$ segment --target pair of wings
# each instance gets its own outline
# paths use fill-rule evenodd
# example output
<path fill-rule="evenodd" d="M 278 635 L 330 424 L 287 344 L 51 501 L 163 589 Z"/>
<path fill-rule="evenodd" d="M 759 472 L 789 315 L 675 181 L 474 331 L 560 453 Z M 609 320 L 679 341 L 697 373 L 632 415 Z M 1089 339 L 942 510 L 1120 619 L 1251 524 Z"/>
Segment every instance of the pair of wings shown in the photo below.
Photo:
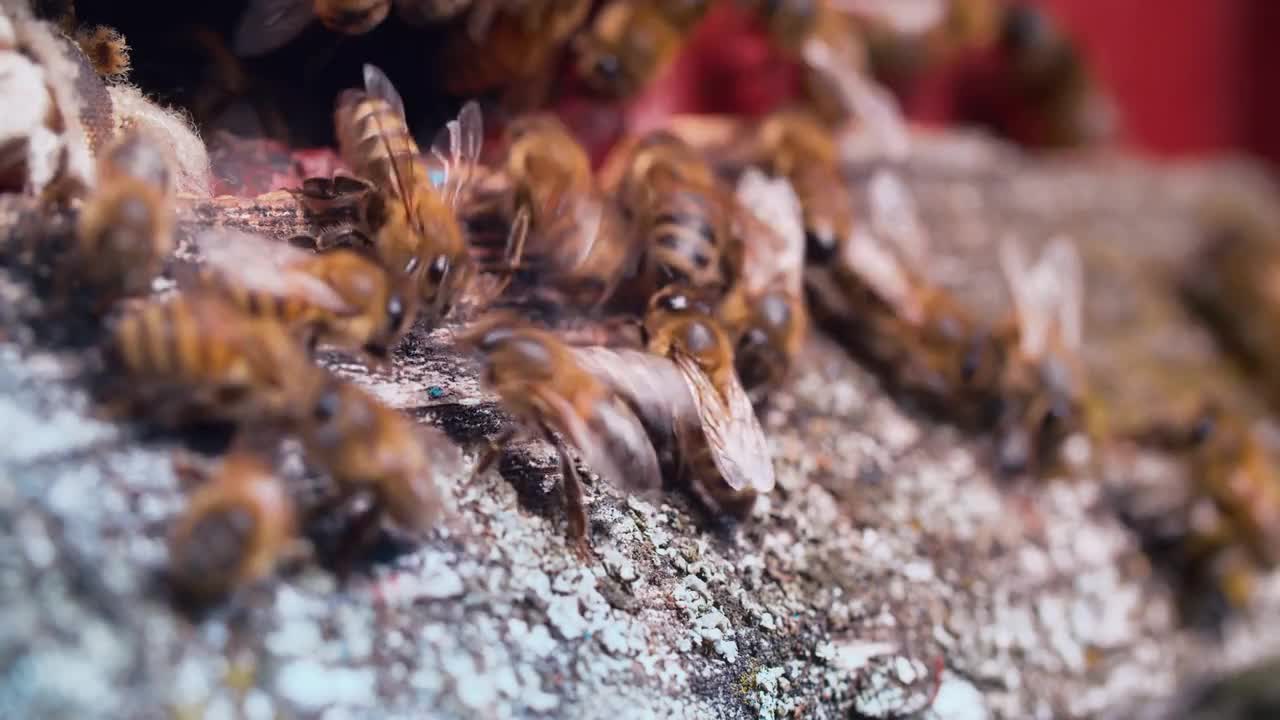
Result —
<path fill-rule="evenodd" d="M 469 100 L 461 109 L 456 119 L 449 121 L 437 135 L 430 149 L 432 164 L 430 181 L 438 188 L 449 207 L 457 209 L 464 193 L 475 178 L 483 143 L 483 119 L 478 103 Z M 367 63 L 363 67 L 364 92 L 367 97 L 385 101 L 398 115 L 402 123 L 407 123 L 403 99 L 389 78 L 376 66 Z M 405 200 L 411 197 L 408 186 L 417 171 L 411 164 L 415 159 L 392 153 L 388 144 L 387 150 L 392 162 L 392 174 L 397 187 L 393 189 Z M 357 93 L 352 100 L 364 99 Z M 386 129 L 380 128 L 381 134 L 386 135 Z"/>
<path fill-rule="evenodd" d="M 856 230 L 843 249 L 842 259 L 903 317 L 916 324 L 923 321 L 924 308 L 920 304 L 921 295 L 912 289 L 926 274 L 906 268 L 907 263 L 921 269 L 927 262 L 930 241 L 911 193 L 897 175 L 881 169 L 871 179 L 868 186 L 868 223 Z M 1063 236 L 1053 239 L 1036 262 L 1030 262 L 1022 245 L 1011 238 L 1002 239 L 999 249 L 1000 266 L 1009 289 L 1018 324 L 1020 349 L 1025 357 L 1033 359 L 1046 356 L 1055 333 L 1063 348 L 1078 353 L 1083 343 L 1083 268 L 1074 244 Z"/>
<path fill-rule="evenodd" d="M 638 413 L 650 431 L 673 435 L 683 426 L 700 428 L 716 467 L 725 483 L 736 492 L 751 488 L 763 494 L 771 491 L 775 484 L 773 465 L 766 438 L 747 393 L 735 377 L 723 396 L 692 357 L 679 352 L 671 359 L 636 350 L 595 347 L 575 347 L 570 349 L 580 366 L 602 381 Z"/>

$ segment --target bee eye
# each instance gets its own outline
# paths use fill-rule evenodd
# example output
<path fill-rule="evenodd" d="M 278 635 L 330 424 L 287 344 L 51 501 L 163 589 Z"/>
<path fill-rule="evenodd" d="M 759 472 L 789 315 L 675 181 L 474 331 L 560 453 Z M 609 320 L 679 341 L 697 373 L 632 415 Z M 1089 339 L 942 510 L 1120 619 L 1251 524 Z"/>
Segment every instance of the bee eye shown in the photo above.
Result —
<path fill-rule="evenodd" d="M 819 262 L 825 262 L 834 256 L 836 248 L 836 241 L 833 233 L 810 229 L 806 233 L 806 256 L 810 261 Z"/>
<path fill-rule="evenodd" d="M 394 328 L 398 328 L 404 320 L 404 305 L 401 299 L 398 295 L 393 295 L 388 301 L 386 308 L 390 327 Z"/>
<path fill-rule="evenodd" d="M 684 294 L 676 293 L 664 297 L 660 302 L 661 307 L 666 310 L 674 312 L 679 312 L 687 310 L 689 306 L 689 300 Z"/>
<path fill-rule="evenodd" d="M 446 255 L 437 255 L 428 270 L 430 280 L 435 283 L 441 283 L 450 269 L 450 258 Z"/>
<path fill-rule="evenodd" d="M 337 414 L 340 404 L 340 399 L 336 392 L 330 391 L 324 393 L 319 399 L 313 409 L 313 419 L 319 423 L 326 423 L 334 418 Z"/>
<path fill-rule="evenodd" d="M 605 54 L 598 57 L 595 61 L 592 67 L 592 73 L 598 78 L 606 82 L 612 82 L 616 80 L 621 72 L 621 64 L 617 56 Z"/>

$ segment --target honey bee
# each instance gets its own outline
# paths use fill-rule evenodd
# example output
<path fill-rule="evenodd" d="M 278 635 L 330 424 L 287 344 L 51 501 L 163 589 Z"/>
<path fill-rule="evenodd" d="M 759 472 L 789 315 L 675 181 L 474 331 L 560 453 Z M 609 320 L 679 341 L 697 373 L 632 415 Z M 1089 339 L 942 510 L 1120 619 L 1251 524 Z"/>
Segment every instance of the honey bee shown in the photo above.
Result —
<path fill-rule="evenodd" d="M 1079 357 L 1082 349 L 1083 271 L 1075 246 L 1063 237 L 1052 240 L 1037 263 L 1032 267 L 1018 244 L 1006 240 L 1000 247 L 1000 262 L 1013 301 L 1017 325 L 1012 348 L 1005 359 L 1001 380 L 1001 416 L 998 427 L 998 463 L 1007 473 L 1053 466 L 1061 443 L 1073 433 L 1087 426 L 1087 380 Z"/>
<path fill-rule="evenodd" d="M 999 398 L 1006 344 L 1004 330 L 986 328 L 949 292 L 914 268 L 922 267 L 929 242 L 908 190 L 896 176 L 881 170 L 869 181 L 869 219 L 840 241 L 827 263 L 817 263 L 807 277 L 814 313 L 851 351 L 870 364 L 898 393 L 964 425 L 982 429 L 992 422 Z"/>
<path fill-rule="evenodd" d="M 342 249 L 316 254 L 254 236 L 222 230 L 206 232 L 196 239 L 204 264 L 196 288 L 212 292 L 250 315 L 276 320 L 294 332 L 308 344 L 326 343 L 345 349 L 359 350 L 383 362 L 407 329 L 418 303 L 415 288 L 387 272 L 380 264 L 353 250 Z"/>
<path fill-rule="evenodd" d="M 595 92 L 615 97 L 630 97 L 643 88 L 673 61 L 687 34 L 705 13 L 710 4 L 707 0 L 659 0 L 655 2 L 631 2 L 627 0 L 610 0 L 598 11 L 588 30 L 577 38 L 576 44 L 578 73 Z"/>
<path fill-rule="evenodd" d="M 463 340 L 485 356 L 484 381 L 499 395 L 506 407 L 522 425 L 507 431 L 477 468 L 477 474 L 486 470 L 496 458 L 498 449 L 512 440 L 520 431 L 534 433 L 551 443 L 560 457 L 570 538 L 586 551 L 587 523 L 581 477 L 565 441 L 579 451 L 589 466 L 602 476 L 638 491 L 655 489 L 661 485 L 661 473 L 656 454 L 640 422 L 627 404 L 616 398 L 608 386 L 578 365 L 571 349 L 550 332 L 521 325 L 518 321 L 497 314 L 478 323 Z"/>
<path fill-rule="evenodd" d="M 112 376 L 106 389 L 108 402 L 117 403 L 121 410 L 145 411 L 147 416 L 163 425 L 178 425 L 195 420 L 222 420 L 249 424 L 290 425 L 307 405 L 318 373 L 301 346 L 276 322 L 247 317 L 230 305 L 211 297 L 178 296 L 168 300 L 147 301 L 126 309 L 113 326 L 105 353 Z"/>
<path fill-rule="evenodd" d="M 656 290 L 672 284 L 698 288 L 723 290 L 728 281 L 728 270 L 733 264 L 730 243 L 731 196 L 719 181 L 710 165 L 688 144 L 670 133 L 656 132 L 642 139 L 632 151 L 618 189 L 618 197 L 624 213 L 643 247 L 643 255 L 632 288 L 648 299 Z"/>
<path fill-rule="evenodd" d="M 100 156 L 98 166 L 98 185 L 81 210 L 77 223 L 76 245 L 69 263 L 59 269 L 59 283 L 64 286 L 76 283 L 88 288 L 101 306 L 105 307 L 122 298 L 146 295 L 175 246 L 172 235 L 174 219 L 170 197 L 172 190 L 167 158 L 154 144 L 137 132 L 129 132 L 109 146 Z"/>
<path fill-rule="evenodd" d="M 768 180 L 759 170 L 749 169 L 740 177 L 736 199 L 741 209 L 735 216 L 739 228 L 735 234 L 742 249 L 742 260 L 733 285 L 719 304 L 717 314 L 736 340 L 736 370 L 747 390 L 755 391 L 776 385 L 783 379 L 801 350 L 808 332 L 808 314 L 805 306 L 803 284 L 805 237 L 799 200 L 786 180 Z"/>
<path fill-rule="evenodd" d="M 236 453 L 226 457 L 214 473 L 198 488 L 169 536 L 169 577 L 181 594 L 192 599 L 210 601 L 225 597 L 235 590 L 269 577 L 294 536 L 295 516 L 293 501 L 278 477 L 263 461 L 249 453 Z"/>
<path fill-rule="evenodd" d="M 339 501 L 366 494 L 371 497 L 372 505 L 365 516 L 368 530 L 378 529 L 379 519 L 388 519 L 400 529 L 415 533 L 430 528 L 442 514 L 444 505 L 432 473 L 452 461 L 447 455 L 448 442 L 435 430 L 423 427 L 403 414 L 386 406 L 364 389 L 330 376 L 314 397 L 309 414 L 300 420 L 300 435 L 306 459 L 328 472 L 339 489 Z"/>
<path fill-rule="evenodd" d="M 560 289 L 572 301 L 598 306 L 608 299 L 623 277 L 633 274 L 640 249 L 624 226 L 619 208 L 597 188 L 587 153 L 560 121 L 553 116 L 539 114 L 518 118 L 508 128 L 507 174 L 512 184 L 511 195 L 514 206 L 529 211 L 531 240 L 525 253 L 546 283 Z"/>
<path fill-rule="evenodd" d="M 765 171 L 790 181 L 802 205 L 807 256 L 811 261 L 826 262 L 836 253 L 841 242 L 851 234 L 854 220 L 851 195 L 840 171 L 838 149 L 832 134 L 814 114 L 800 110 L 781 110 L 766 118 L 757 131 L 757 154 Z"/>
<path fill-rule="evenodd" d="M 327 472 L 339 489 L 340 501 L 367 494 L 373 503 L 365 517 L 367 530 L 376 530 L 381 519 L 388 519 L 399 529 L 415 533 L 428 529 L 443 513 L 443 503 L 435 479 L 437 473 L 452 469 L 457 460 L 449 456 L 450 445 L 438 432 L 419 425 L 403 414 L 385 405 L 367 391 L 330 375 L 315 395 L 308 414 L 299 421 L 299 432 L 306 459 Z"/>
<path fill-rule="evenodd" d="M 605 383 L 636 412 L 655 447 L 666 457 L 674 480 L 682 484 L 711 509 L 741 518 L 749 514 L 759 496 L 771 491 L 775 483 L 772 461 L 764 434 L 747 395 L 732 370 L 732 345 L 708 314 L 710 307 L 680 294 L 671 293 L 659 298 L 647 321 L 657 338 L 650 338 L 650 347 L 666 349 L 668 356 L 632 349 L 617 349 L 594 346 L 571 348 L 575 363 Z"/>
<path fill-rule="evenodd" d="M 330 31 L 348 35 L 364 34 L 381 24 L 390 12 L 392 0 L 251 0 L 242 16 L 235 32 L 234 51 L 241 56 L 261 55 L 281 47 L 297 36 L 314 20 L 318 20 Z"/>
<path fill-rule="evenodd" d="M 475 95 L 507 85 L 529 99 L 519 104 L 536 104 L 531 86 L 539 85 L 539 75 L 551 69 L 558 51 L 586 19 L 592 4 L 590 0 L 523 0 L 500 9 L 494 1 L 476 7 L 469 20 L 467 33 L 452 33 L 445 42 L 442 62 L 448 69 L 444 84 L 447 91 L 456 95 Z"/>
<path fill-rule="evenodd" d="M 388 78 L 376 66 L 364 65 L 365 90 L 346 90 L 338 99 L 334 118 L 342 158 L 360 177 L 373 184 L 373 190 L 366 195 L 361 215 L 380 261 L 394 274 L 415 278 L 425 317 L 433 326 L 439 323 L 467 290 L 475 270 L 455 209 L 474 175 L 484 135 L 479 105 L 469 102 L 441 133 L 432 151 L 444 174 L 438 188 L 406 125 L 403 102 Z"/>
<path fill-rule="evenodd" d="M 1276 550 L 1280 531 L 1280 476 L 1276 472 L 1271 454 L 1245 419 L 1212 403 L 1206 404 L 1190 423 L 1158 424 L 1133 435 L 1138 443 L 1185 455 L 1190 469 L 1191 501 L 1184 510 L 1186 527 L 1179 539 L 1180 559 L 1189 564 L 1192 575 L 1208 576 L 1233 607 L 1248 606 L 1257 571 L 1273 568 L 1280 560 Z"/>

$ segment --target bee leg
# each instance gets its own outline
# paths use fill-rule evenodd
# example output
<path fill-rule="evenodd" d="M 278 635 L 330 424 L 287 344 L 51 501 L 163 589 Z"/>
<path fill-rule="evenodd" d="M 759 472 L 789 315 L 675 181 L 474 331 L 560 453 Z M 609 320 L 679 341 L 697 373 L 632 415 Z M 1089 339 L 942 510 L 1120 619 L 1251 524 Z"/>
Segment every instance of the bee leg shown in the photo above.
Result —
<path fill-rule="evenodd" d="M 489 441 L 489 447 L 478 463 L 472 475 L 473 479 L 482 475 L 492 467 L 506 448 L 514 439 L 519 431 L 516 427 L 510 426 L 502 431 L 501 435 Z"/>
<path fill-rule="evenodd" d="M 563 475 L 563 486 L 568 524 L 568 535 L 578 554 L 585 559 L 591 558 L 590 544 L 587 535 L 587 525 L 588 521 L 582 487 L 582 479 L 575 461 L 562 440 L 548 432 L 547 435 L 551 440 L 559 456 Z"/>

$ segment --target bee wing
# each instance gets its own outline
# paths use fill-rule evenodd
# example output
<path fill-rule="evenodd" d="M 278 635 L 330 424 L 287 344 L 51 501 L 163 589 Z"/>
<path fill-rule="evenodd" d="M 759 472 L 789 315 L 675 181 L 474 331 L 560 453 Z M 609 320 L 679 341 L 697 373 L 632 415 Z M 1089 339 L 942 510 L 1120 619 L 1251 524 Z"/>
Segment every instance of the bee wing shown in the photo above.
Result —
<path fill-rule="evenodd" d="M 942 19 L 946 11 L 946 3 L 942 0 L 831 0 L 831 7 L 838 11 L 869 18 L 885 25 L 895 32 L 905 34 L 921 34 L 936 26 Z"/>
<path fill-rule="evenodd" d="M 273 242 L 254 234 L 224 230 L 210 230 L 197 235 L 196 244 L 205 266 L 216 271 L 239 287 L 280 296 L 298 297 L 338 315 L 350 314 L 357 311 L 339 296 L 328 283 L 301 269 L 305 263 L 315 258 L 315 254 L 281 243 Z"/>
<path fill-rule="evenodd" d="M 676 417 L 692 417 L 696 409 L 678 367 L 668 359 L 647 352 L 630 349 L 613 349 L 596 346 L 568 348 L 579 366 L 603 382 L 618 396 L 626 401 L 636 412 L 652 436 L 665 440 L 672 436 Z"/>
<path fill-rule="evenodd" d="M 443 180 L 444 196 L 450 207 L 457 207 L 460 199 L 475 174 L 475 168 L 479 161 L 483 137 L 483 122 L 479 104 L 470 100 L 462 107 L 457 118 L 441 129 L 433 143 L 431 153 L 443 169 Z"/>
<path fill-rule="evenodd" d="M 1058 236 L 1052 239 L 1031 272 L 1046 315 L 1051 323 L 1055 323 L 1059 337 L 1068 350 L 1080 351 L 1082 343 L 1083 271 L 1079 256 L 1073 243 L 1065 237 Z"/>
<path fill-rule="evenodd" d="M 910 135 L 898 103 L 889 92 L 868 79 L 857 57 L 857 47 L 839 51 L 825 40 L 815 37 L 805 43 L 802 52 L 805 63 L 818 72 L 834 89 L 844 107 L 861 121 L 883 154 L 892 159 L 904 159 L 910 152 Z"/>
<path fill-rule="evenodd" d="M 390 80 L 381 69 L 372 64 L 366 63 L 363 67 L 363 78 L 366 93 L 371 97 L 386 101 L 399 115 L 401 119 L 405 119 L 405 107 L 402 99 L 398 91 Z"/>
<path fill-rule="evenodd" d="M 904 259 L 918 267 L 924 266 L 929 247 L 928 234 L 920 218 L 913 194 L 897 174 L 882 168 L 874 174 L 868 185 L 868 201 L 871 230 L 879 237 L 889 240 Z"/>
<path fill-rule="evenodd" d="M 923 319 L 924 311 L 898 256 L 887 249 L 878 239 L 859 227 L 855 229 L 841 250 L 841 264 L 850 269 L 901 317 L 914 324 L 919 324 Z"/>
<path fill-rule="evenodd" d="M 1044 291 L 1040 286 L 1043 282 L 1038 275 L 1033 273 L 1022 244 L 1007 235 L 1000 243 L 999 258 L 1001 269 L 1009 290 L 1017 321 L 1020 350 L 1028 358 L 1039 358 L 1046 352 L 1050 317 L 1042 300 Z"/>
<path fill-rule="evenodd" d="M 735 374 L 723 397 L 691 356 L 677 350 L 673 358 L 681 372 L 695 404 L 702 429 L 715 464 L 727 484 L 734 490 L 742 490 L 750 487 L 761 493 L 770 492 L 776 484 L 772 460 L 764 433 L 748 395 Z"/>
<path fill-rule="evenodd" d="M 755 232 L 744 248 L 744 273 L 766 272 L 769 280 L 782 277 L 792 292 L 800 293 L 804 261 L 805 237 L 801 204 L 790 182 L 784 179 L 771 179 L 755 168 L 749 168 L 739 180 L 736 191 L 737 201 L 741 208 L 763 228 L 762 232 Z"/>
<path fill-rule="evenodd" d="M 639 418 L 624 401 L 614 397 L 598 405 L 590 423 L 598 442 L 597 448 L 617 463 L 624 471 L 616 476 L 632 489 L 640 491 L 658 490 L 662 483 L 662 475 L 655 448 Z"/>
<path fill-rule="evenodd" d="M 264 54 L 282 46 L 298 35 L 315 18 L 311 0 L 250 0 L 235 30 L 233 48 L 237 55 L 249 57 Z"/>

